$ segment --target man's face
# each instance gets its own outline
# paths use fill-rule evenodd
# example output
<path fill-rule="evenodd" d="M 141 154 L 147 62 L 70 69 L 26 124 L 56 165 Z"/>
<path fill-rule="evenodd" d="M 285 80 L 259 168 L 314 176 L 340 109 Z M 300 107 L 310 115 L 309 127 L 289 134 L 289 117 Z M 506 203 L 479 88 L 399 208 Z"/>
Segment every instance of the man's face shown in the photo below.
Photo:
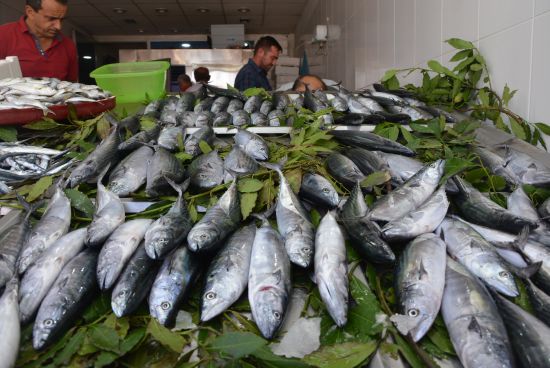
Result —
<path fill-rule="evenodd" d="M 258 51 L 260 58 L 260 62 L 259 67 L 265 70 L 265 71 L 269 71 L 269 69 L 275 65 L 278 59 L 280 52 L 276 47 L 272 46 L 271 46 L 269 50 L 267 51 L 263 49 L 259 49 Z"/>
<path fill-rule="evenodd" d="M 42 8 L 36 11 L 26 4 L 25 9 L 25 13 L 27 17 L 27 22 L 31 31 L 38 37 L 49 38 L 54 38 L 61 30 L 61 24 L 67 12 L 67 6 L 59 3 L 54 0 L 42 0 Z"/>

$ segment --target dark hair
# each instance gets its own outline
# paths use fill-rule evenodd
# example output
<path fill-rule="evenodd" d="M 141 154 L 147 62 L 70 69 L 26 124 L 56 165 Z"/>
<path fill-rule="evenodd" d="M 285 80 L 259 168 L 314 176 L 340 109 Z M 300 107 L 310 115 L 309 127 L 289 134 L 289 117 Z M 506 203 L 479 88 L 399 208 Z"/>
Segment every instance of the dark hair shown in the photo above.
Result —
<path fill-rule="evenodd" d="M 207 82 L 210 80 L 209 69 L 205 67 L 199 67 L 194 70 L 194 77 L 196 82 Z"/>
<path fill-rule="evenodd" d="M 271 47 L 276 47 L 281 53 L 283 50 L 281 46 L 276 39 L 271 36 L 266 36 L 259 38 L 255 45 L 254 50 L 254 55 L 256 54 L 259 49 L 263 49 L 268 52 Z"/>
<path fill-rule="evenodd" d="M 324 81 L 319 76 L 312 74 L 303 74 L 305 75 L 300 75 L 295 81 L 292 87 L 292 90 L 295 90 L 303 84 L 305 85 L 305 83 L 303 83 L 303 78 L 306 77 L 310 77 L 318 79 L 321 83 L 323 91 L 324 90 L 328 89 Z"/>
<path fill-rule="evenodd" d="M 177 78 L 178 83 L 185 82 L 192 84 L 190 77 L 186 74 L 180 74 Z"/>
<path fill-rule="evenodd" d="M 39 11 L 42 7 L 42 0 L 26 0 L 26 5 L 30 6 L 35 12 Z M 67 5 L 68 0 L 57 0 L 55 1 L 63 5 Z"/>

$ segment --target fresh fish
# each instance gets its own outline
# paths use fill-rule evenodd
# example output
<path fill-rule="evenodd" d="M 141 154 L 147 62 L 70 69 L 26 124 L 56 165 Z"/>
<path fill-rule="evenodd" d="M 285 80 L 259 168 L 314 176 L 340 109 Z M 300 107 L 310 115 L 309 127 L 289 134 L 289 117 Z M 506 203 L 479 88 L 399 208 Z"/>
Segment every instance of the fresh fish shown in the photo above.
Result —
<path fill-rule="evenodd" d="M 389 105 L 387 108 L 389 112 L 396 114 L 404 114 L 409 116 L 413 121 L 424 120 L 430 120 L 434 118 L 434 116 L 422 109 L 410 106 L 393 105 Z"/>
<path fill-rule="evenodd" d="M 548 221 L 550 218 L 550 198 L 548 198 L 539 206 L 538 211 L 539 215 L 548 222 Z"/>
<path fill-rule="evenodd" d="M 224 165 L 225 170 L 232 174 L 227 177 L 231 180 L 231 175 L 244 176 L 256 172 L 258 169 L 258 163 L 243 150 L 237 145 L 234 145 L 232 149 L 229 153 L 225 158 Z"/>
<path fill-rule="evenodd" d="M 215 99 L 211 97 L 206 97 L 197 104 L 194 107 L 194 112 L 210 111 L 214 102 Z"/>
<path fill-rule="evenodd" d="M 219 126 L 225 126 L 230 125 L 232 121 L 232 117 L 230 113 L 225 111 L 221 112 L 220 112 L 215 115 L 212 124 L 212 126 L 216 127 Z"/>
<path fill-rule="evenodd" d="M 251 125 L 251 120 L 250 116 L 246 111 L 242 110 L 237 110 L 231 113 L 232 117 L 232 125 L 237 126 Z"/>
<path fill-rule="evenodd" d="M 337 192 L 331 183 L 324 177 L 318 174 L 306 173 L 303 177 L 299 194 L 310 201 L 315 204 L 320 204 L 329 208 L 335 208 L 339 202 L 339 197 Z"/>
<path fill-rule="evenodd" d="M 5 367 L 14 367 L 18 356 L 21 332 L 19 317 L 18 292 L 18 279 L 15 277 L 8 282 L 0 299 L 0 333 L 2 337 L 2 344 L 0 344 L 0 355 L 2 359 L 0 366 Z"/>
<path fill-rule="evenodd" d="M 350 148 L 344 151 L 344 155 L 353 161 L 364 175 L 368 175 L 374 172 L 381 171 L 390 171 L 388 164 L 378 155 L 374 152 L 361 148 Z"/>
<path fill-rule="evenodd" d="M 239 229 L 228 239 L 223 247 L 211 263 L 207 272 L 206 281 L 202 294 L 201 305 L 201 321 L 206 321 L 210 320 L 224 311 L 240 298 L 248 284 L 248 278 L 252 248 L 256 231 L 256 227 L 253 223 Z"/>
<path fill-rule="evenodd" d="M 404 335 L 410 334 L 415 342 L 423 338 L 431 327 L 440 309 L 445 283 L 446 247 L 445 243 L 433 233 L 428 233 L 419 236 L 409 243 L 400 258 L 397 270 L 396 289 L 400 314 L 390 317 L 400 332 Z"/>
<path fill-rule="evenodd" d="M 379 114 L 372 114 L 352 113 L 348 113 L 335 119 L 335 123 L 339 125 L 351 125 L 356 126 L 364 124 L 374 124 L 374 125 L 382 123 L 386 121 L 385 117 Z"/>
<path fill-rule="evenodd" d="M 163 193 L 172 189 L 166 180 L 168 178 L 176 182 L 179 182 L 183 180 L 185 173 L 182 163 L 171 153 L 161 147 L 157 147 L 153 156 L 149 163 L 147 170 L 146 194 L 151 197 L 155 197 L 160 195 Z"/>
<path fill-rule="evenodd" d="M 148 300 L 149 308 L 151 316 L 164 326 L 171 326 L 175 321 L 176 316 L 179 311 L 181 303 L 185 300 L 193 287 L 202 267 L 196 255 L 189 251 L 188 247 L 184 243 L 171 253 L 164 261 L 152 285 Z"/>
<path fill-rule="evenodd" d="M 71 173 L 68 179 L 72 188 L 77 185 L 93 178 L 105 167 L 114 163 L 118 158 L 118 147 L 121 142 L 121 138 L 119 129 L 117 126 L 99 145 L 96 149 L 85 158 Z"/>
<path fill-rule="evenodd" d="M 279 126 L 286 125 L 285 122 L 285 113 L 281 110 L 276 109 L 271 111 L 268 115 L 269 126 Z"/>
<path fill-rule="evenodd" d="M 26 216 L 22 211 L 14 210 L 1 218 L 0 221 L 3 231 L 0 240 L 0 289 L 5 286 L 8 281 L 16 274 L 17 264 L 17 259 L 22 247 L 25 243 L 30 229 L 30 223 L 29 218 L 31 211 L 30 209 Z"/>
<path fill-rule="evenodd" d="M 126 222 L 117 227 L 105 242 L 99 254 L 97 265 L 97 277 L 99 286 L 101 290 L 106 290 L 111 288 L 115 283 L 118 277 L 124 268 L 127 262 L 138 247 L 144 236 L 147 229 L 152 222 L 150 219 L 135 219 Z"/>
<path fill-rule="evenodd" d="M 276 92 L 272 94 L 272 101 L 274 110 L 275 109 L 284 110 L 287 106 L 291 104 L 290 98 L 288 94 Z"/>
<path fill-rule="evenodd" d="M 84 243 L 87 231 L 85 227 L 77 230 L 70 232 L 60 238 L 38 258 L 34 264 L 30 266 L 23 276 L 21 280 L 19 295 L 19 315 L 22 325 L 31 322 L 41 303 L 65 265 L 74 257 L 84 249 Z"/>
<path fill-rule="evenodd" d="M 536 316 L 548 326 L 550 326 L 550 296 L 541 290 L 532 282 L 528 279 L 525 279 L 524 282 L 532 305 Z"/>
<path fill-rule="evenodd" d="M 210 110 L 212 113 L 216 114 L 220 112 L 226 111 L 230 101 L 230 97 L 220 96 L 215 99 Z"/>
<path fill-rule="evenodd" d="M 23 96 L 17 96 L 5 95 L 6 101 L 11 104 L 23 108 L 36 108 L 42 110 L 43 114 L 46 115 L 49 113 L 54 114 L 43 102 Z"/>
<path fill-rule="evenodd" d="M 263 165 L 268 168 L 276 171 L 279 175 L 279 190 L 276 208 L 277 227 L 284 240 L 284 245 L 291 262 L 301 267 L 307 268 L 311 263 L 313 258 L 314 244 L 314 228 L 307 213 L 298 199 L 292 190 L 282 171 L 282 166 L 278 164 L 264 163 Z"/>
<path fill-rule="evenodd" d="M 224 163 L 215 149 L 207 154 L 203 154 L 194 159 L 187 169 L 187 175 L 190 179 L 191 186 L 200 189 L 212 189 L 223 182 L 224 174 Z"/>
<path fill-rule="evenodd" d="M 455 350 L 465 368 L 490 367 L 515 367 L 513 355 L 504 323 L 491 297 L 486 289 L 474 276 L 458 263 L 448 257 L 446 266 L 445 285 L 441 308 L 443 318 Z"/>
<path fill-rule="evenodd" d="M 401 97 L 390 92 L 371 91 L 367 91 L 368 95 L 369 96 L 373 99 L 374 99 L 388 106 L 393 105 L 408 106 L 408 103 Z"/>
<path fill-rule="evenodd" d="M 399 353 L 393 354 L 389 351 L 385 349 L 383 345 L 380 345 L 372 358 L 369 363 L 368 368 L 404 368 L 409 367 L 403 361 Z M 389 334 L 383 343 L 392 345 L 395 343 Z"/>
<path fill-rule="evenodd" d="M 370 219 L 376 221 L 384 221 L 389 222 L 397 220 L 417 208 L 431 196 L 437 187 L 440 180 L 443 175 L 445 160 L 438 160 L 427 165 L 402 185 L 376 201 L 369 214 Z"/>
<path fill-rule="evenodd" d="M 375 223 L 368 219 L 368 208 L 365 202 L 359 183 L 357 183 L 343 207 L 340 217 L 341 222 L 352 241 L 352 245 L 362 257 L 376 263 L 391 263 L 395 261 L 395 255 L 392 250 L 384 240 L 382 240 L 380 229 Z"/>
<path fill-rule="evenodd" d="M 230 114 L 234 114 L 232 113 L 239 110 L 243 110 L 244 105 L 242 101 L 238 99 L 232 99 L 229 103 L 227 108 L 227 112 Z"/>
<path fill-rule="evenodd" d="M 422 234 L 430 233 L 434 231 L 444 219 L 449 207 L 449 202 L 446 195 L 444 186 L 442 186 L 424 203 L 401 218 L 387 223 L 381 230 L 383 237 L 389 241 L 395 241 L 412 239 Z"/>
<path fill-rule="evenodd" d="M 262 103 L 262 99 L 260 95 L 256 95 L 248 98 L 245 103 L 243 109 L 246 112 L 250 114 L 259 111 Z"/>
<path fill-rule="evenodd" d="M 537 228 L 529 234 L 530 239 L 545 245 L 550 246 L 550 230 L 544 221 L 541 220 L 535 207 L 521 186 L 519 186 L 507 197 L 507 208 L 512 214 L 526 218 L 538 224 Z"/>
<path fill-rule="evenodd" d="M 334 211 L 329 211 L 322 219 L 317 229 L 315 237 L 315 253 L 314 260 L 315 280 L 319 290 L 320 295 L 328 311 L 332 318 L 339 327 L 343 327 L 347 322 L 348 298 L 348 274 L 345 241 L 343 232 L 336 220 Z"/>
<path fill-rule="evenodd" d="M 38 257 L 56 241 L 68 231 L 71 220 L 71 206 L 70 201 L 65 194 L 60 186 L 58 185 L 55 192 L 39 222 L 34 226 L 27 239 L 19 255 L 17 266 L 19 274 L 23 274 L 29 266 L 38 259 Z"/>
<path fill-rule="evenodd" d="M 266 143 L 262 137 L 247 130 L 238 128 L 236 133 L 233 138 L 236 145 L 242 149 L 248 155 L 256 160 L 263 161 L 269 159 L 269 149 Z"/>
<path fill-rule="evenodd" d="M 222 96 L 231 98 L 232 100 L 234 99 L 242 101 L 243 101 L 247 100 L 243 93 L 235 89 L 228 89 L 217 87 L 211 84 L 204 84 L 207 90 L 217 96 Z"/>
<path fill-rule="evenodd" d="M 183 136 L 183 130 L 180 126 L 165 125 L 161 130 L 157 140 L 158 146 L 163 148 L 169 151 L 173 151 L 177 150 L 178 146 L 178 142 Z"/>
<path fill-rule="evenodd" d="M 508 163 L 503 158 L 496 154 L 484 148 L 479 146 L 474 146 L 474 152 L 479 158 L 483 166 L 487 168 L 489 171 L 495 175 L 498 175 L 504 178 L 506 182 L 513 186 L 521 184 L 521 180 L 507 165 Z"/>
<path fill-rule="evenodd" d="M 339 96 L 335 95 L 329 102 L 331 107 L 336 111 L 341 112 L 346 112 L 348 109 L 348 105 L 346 101 L 346 100 Z"/>
<path fill-rule="evenodd" d="M 119 144 L 118 150 L 124 152 L 128 152 L 133 151 L 143 146 L 144 143 L 149 143 L 157 140 L 161 131 L 161 126 L 158 122 L 154 127 L 148 130 L 139 132 L 128 139 Z"/>
<path fill-rule="evenodd" d="M 508 145 L 505 144 L 494 148 L 496 153 L 502 157 L 507 163 L 507 167 L 515 173 L 520 179 L 523 184 L 528 184 L 538 186 L 548 186 L 550 183 L 550 167 L 548 163 L 534 158 L 534 156 Z M 533 149 L 536 149 L 533 145 Z"/>
<path fill-rule="evenodd" d="M 141 124 L 140 125 L 141 116 L 140 114 L 136 114 L 127 117 L 121 120 L 116 122 L 116 125 L 120 126 L 123 132 L 129 131 L 131 134 L 135 134 L 139 131 Z M 108 116 L 110 115 L 105 115 Z"/>
<path fill-rule="evenodd" d="M 135 192 L 146 182 L 148 165 L 153 156 L 154 150 L 147 146 L 141 146 L 126 157 L 110 172 L 109 179 L 108 190 L 121 197 L 125 197 Z"/>
<path fill-rule="evenodd" d="M 192 221 L 187 209 L 187 204 L 183 197 L 183 192 L 186 190 L 189 183 L 187 179 L 181 187 L 174 183 L 168 179 L 168 183 L 178 192 L 178 197 L 168 212 L 156 220 L 148 227 L 144 237 L 145 247 L 148 256 L 153 259 L 163 258 L 173 249 L 179 245 L 184 241 L 192 226 Z"/>
<path fill-rule="evenodd" d="M 199 129 L 187 137 L 184 144 L 185 148 L 185 152 L 193 156 L 197 156 L 202 153 L 199 145 L 200 141 L 204 141 L 211 146 L 215 137 L 214 130 L 210 126 L 206 126 Z"/>
<path fill-rule="evenodd" d="M 179 115 L 178 120 L 178 125 L 180 125 L 184 127 L 195 127 L 196 125 L 196 121 L 198 117 L 198 113 L 193 111 L 186 111 Z"/>
<path fill-rule="evenodd" d="M 267 116 L 272 109 L 273 111 L 273 104 L 270 100 L 266 100 L 264 101 L 263 101 L 260 107 L 259 112 Z"/>
<path fill-rule="evenodd" d="M 388 152 L 375 151 L 375 153 L 381 157 L 385 161 L 389 167 L 391 177 L 394 182 L 400 185 L 409 179 L 415 174 L 423 168 L 423 163 L 413 158 L 397 154 L 387 153 Z"/>
<path fill-rule="evenodd" d="M 55 341 L 69 329 L 75 323 L 94 296 L 97 289 L 96 276 L 97 251 L 93 249 L 86 249 L 66 264 L 41 304 L 33 328 L 33 348 L 40 351 Z"/>
<path fill-rule="evenodd" d="M 487 284 L 493 287 L 500 292 L 511 297 L 515 297 L 519 295 L 517 287 L 512 274 L 508 267 L 498 254 L 493 246 L 489 243 L 477 232 L 473 228 L 461 221 L 451 218 L 445 218 L 441 224 L 439 230 L 441 237 L 447 245 L 447 250 L 450 256 L 455 259 L 469 270 L 474 275 L 480 278 Z"/>
<path fill-rule="evenodd" d="M 134 253 L 126 265 L 113 289 L 111 296 L 111 306 L 115 315 L 120 318 L 134 312 L 148 295 L 160 265 L 159 262 L 152 259 L 146 254 L 143 242 Z"/>
<path fill-rule="evenodd" d="M 97 183 L 96 209 L 92 221 L 87 229 L 87 234 L 85 242 L 86 246 L 97 248 L 103 245 L 104 242 L 107 238 L 120 224 L 124 223 L 125 217 L 125 211 L 124 206 L 118 196 L 105 188 L 105 186 L 101 182 L 109 167 L 106 167 L 99 177 Z"/>
<path fill-rule="evenodd" d="M 175 110 L 178 115 L 186 111 L 192 111 L 194 107 L 196 98 L 194 94 L 189 92 L 182 92 L 181 94 L 180 92 L 180 97 L 176 104 Z"/>
<path fill-rule="evenodd" d="M 367 108 L 372 112 L 376 113 L 377 112 L 385 112 L 384 108 L 376 101 L 371 98 L 363 96 L 361 96 L 361 95 L 357 97 L 357 101 Z"/>
<path fill-rule="evenodd" d="M 345 156 L 336 152 L 329 155 L 326 159 L 325 164 L 329 173 L 337 180 L 343 184 L 348 187 L 353 185 L 358 181 L 360 182 L 366 178 L 366 177 L 352 160 Z"/>
<path fill-rule="evenodd" d="M 517 357 L 522 367 L 544 368 L 550 366 L 550 327 L 517 305 L 509 301 L 503 297 L 495 293 L 494 297 L 500 311 L 509 336 Z"/>
<path fill-rule="evenodd" d="M 522 216 L 518 216 L 498 205 L 490 199 L 486 197 L 471 185 L 460 178 L 455 177 L 454 180 L 459 189 L 459 193 L 454 196 L 453 203 L 458 207 L 463 218 L 471 222 L 481 225 L 486 226 L 504 231 L 518 233 L 526 226 L 533 228 L 538 227 L 536 222 Z"/>
<path fill-rule="evenodd" d="M 195 126 L 198 127 L 212 126 L 215 115 L 212 112 L 208 111 L 197 112 L 195 123 Z"/>
<path fill-rule="evenodd" d="M 270 339 L 274 336 L 284 319 L 291 289 L 290 268 L 290 262 L 283 246 L 281 235 L 269 225 L 268 221 L 264 220 L 263 224 L 256 232 L 252 248 L 248 280 L 248 297 L 254 320 L 264 338 Z"/>
<path fill-rule="evenodd" d="M 408 156 L 414 156 L 415 152 L 408 148 L 398 143 L 382 137 L 370 132 L 362 131 L 355 131 L 333 130 L 328 132 L 335 137 L 337 141 L 347 145 L 364 148 L 368 150 L 376 150 Z"/>
<path fill-rule="evenodd" d="M 233 231 L 238 227 L 241 221 L 241 214 L 239 194 L 237 188 L 237 181 L 236 178 L 226 192 L 221 196 L 216 204 L 208 209 L 204 217 L 199 220 L 188 233 L 187 238 L 189 249 L 195 252 L 213 250 L 220 246 L 222 241 Z"/>
<path fill-rule="evenodd" d="M 401 89 L 390 89 L 392 90 L 385 88 L 383 84 L 378 83 L 374 83 L 372 87 L 376 90 L 374 91 L 380 92 L 391 93 L 391 94 L 402 98 L 406 100 L 408 98 L 416 98 L 416 95 L 412 92 L 408 90 L 400 88 Z"/>
<path fill-rule="evenodd" d="M 251 113 L 250 117 L 251 121 L 251 124 L 255 126 L 269 126 L 268 117 L 262 113 L 258 111 L 256 112 Z"/>

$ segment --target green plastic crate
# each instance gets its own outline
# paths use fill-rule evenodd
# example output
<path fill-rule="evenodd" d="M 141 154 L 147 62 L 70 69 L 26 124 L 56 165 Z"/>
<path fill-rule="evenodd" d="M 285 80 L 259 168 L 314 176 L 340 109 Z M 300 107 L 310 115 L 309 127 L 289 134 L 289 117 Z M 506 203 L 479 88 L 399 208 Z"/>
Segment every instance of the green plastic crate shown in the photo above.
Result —
<path fill-rule="evenodd" d="M 117 104 L 126 103 L 135 103 L 145 101 L 147 96 L 151 99 L 156 99 L 160 97 L 165 93 L 166 77 L 166 71 L 170 65 L 168 61 L 149 61 L 147 62 L 139 62 L 108 64 L 100 67 L 91 72 L 90 76 L 95 79 L 98 86 L 116 96 L 117 100 Z"/>

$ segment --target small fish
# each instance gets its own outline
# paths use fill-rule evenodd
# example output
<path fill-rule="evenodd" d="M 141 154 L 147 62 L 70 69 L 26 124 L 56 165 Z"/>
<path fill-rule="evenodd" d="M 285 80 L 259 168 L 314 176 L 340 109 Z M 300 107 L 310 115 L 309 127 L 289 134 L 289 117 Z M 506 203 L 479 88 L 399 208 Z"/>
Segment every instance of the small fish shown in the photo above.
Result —
<path fill-rule="evenodd" d="M 2 344 L 0 344 L 0 357 L 2 357 L 2 361 L 0 364 L 3 367 L 14 367 L 18 356 L 21 333 L 21 329 L 19 319 L 18 290 L 18 281 L 16 277 L 14 277 L 7 283 L 2 295 L 0 298 L 0 334 L 2 337 Z"/>
<path fill-rule="evenodd" d="M 352 186 L 358 181 L 360 182 L 366 178 L 366 177 L 357 166 L 354 162 L 347 157 L 339 153 L 336 152 L 329 155 L 326 159 L 325 164 L 329 173 L 337 180 L 346 186 Z"/>
<path fill-rule="evenodd" d="M 231 181 L 232 175 L 243 176 L 254 173 L 258 170 L 258 163 L 243 150 L 237 145 L 234 145 L 232 149 L 229 153 L 225 158 L 224 165 L 225 170 L 232 174 L 227 177 Z"/>
<path fill-rule="evenodd" d="M 246 111 L 242 110 L 237 110 L 231 113 L 232 117 L 232 125 L 237 126 L 242 126 L 251 124 L 251 120 L 250 116 Z"/>
<path fill-rule="evenodd" d="M 262 103 L 262 99 L 260 95 L 256 95 L 248 98 L 245 103 L 243 109 L 246 112 L 250 114 L 259 111 Z"/>
<path fill-rule="evenodd" d="M 226 111 L 230 102 L 230 97 L 220 96 L 215 99 L 210 110 L 212 113 L 216 114 L 220 112 Z"/>
<path fill-rule="evenodd" d="M 250 117 L 251 121 L 251 124 L 255 126 L 268 126 L 269 124 L 268 117 L 262 113 L 258 111 L 256 112 L 251 113 Z"/>
<path fill-rule="evenodd" d="M 227 112 L 230 114 L 234 114 L 232 113 L 239 110 L 243 110 L 244 105 L 242 101 L 238 99 L 231 99 L 231 100 L 228 105 L 227 110 Z"/>
<path fill-rule="evenodd" d="M 272 109 L 273 111 L 273 104 L 270 100 L 266 100 L 264 101 L 263 101 L 260 107 L 259 112 L 267 116 Z"/>

